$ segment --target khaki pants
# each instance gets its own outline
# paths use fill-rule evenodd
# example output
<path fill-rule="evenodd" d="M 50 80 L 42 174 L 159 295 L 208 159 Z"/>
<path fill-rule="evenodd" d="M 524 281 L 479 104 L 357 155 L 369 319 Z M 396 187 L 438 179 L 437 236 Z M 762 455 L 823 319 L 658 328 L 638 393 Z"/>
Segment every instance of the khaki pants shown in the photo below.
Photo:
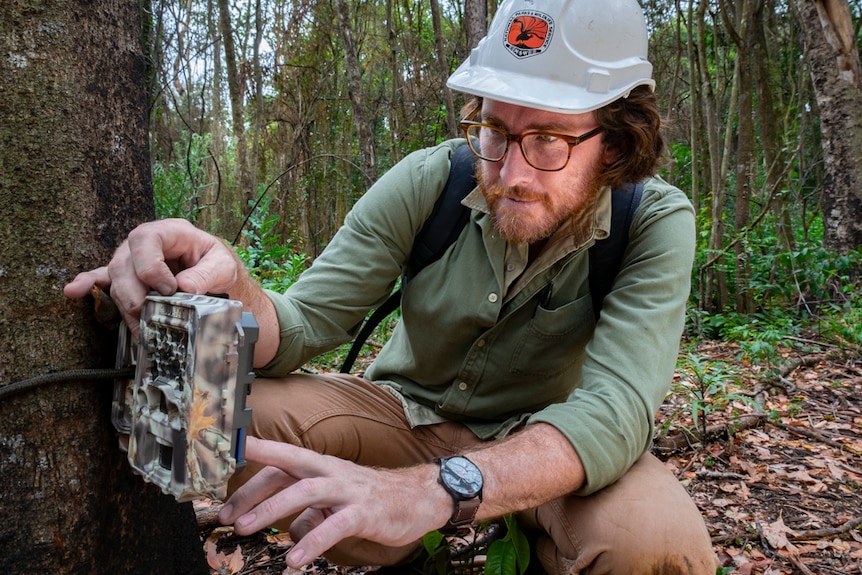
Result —
<path fill-rule="evenodd" d="M 536 553 L 549 575 L 601 574 L 713 575 L 718 564 L 703 520 L 686 491 L 656 457 L 646 453 L 619 481 L 587 497 L 567 496 L 517 515 L 519 525 L 538 532 Z M 452 422 L 409 428 L 399 400 L 391 393 L 354 375 L 331 374 L 318 376 L 294 375 L 278 380 L 256 379 L 247 404 L 253 411 L 250 435 L 287 442 L 368 466 L 401 467 L 430 461 L 434 457 L 459 453 L 482 442 L 466 426 Z M 401 548 L 388 548 L 368 541 L 346 540 L 327 553 L 328 560 L 344 565 L 386 565 L 402 563 L 417 551 L 421 542 Z M 231 482 L 232 491 L 259 469 L 251 464 Z"/>

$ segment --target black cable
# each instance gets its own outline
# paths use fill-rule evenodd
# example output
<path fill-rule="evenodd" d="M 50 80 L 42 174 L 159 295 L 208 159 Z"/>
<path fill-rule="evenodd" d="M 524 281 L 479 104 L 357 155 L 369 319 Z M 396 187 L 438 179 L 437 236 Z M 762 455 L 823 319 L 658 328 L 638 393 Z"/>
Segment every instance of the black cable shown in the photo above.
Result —
<path fill-rule="evenodd" d="M 5 399 L 13 395 L 34 389 L 50 383 L 88 379 L 129 379 L 135 376 L 135 368 L 129 367 L 127 368 L 117 368 L 95 369 L 90 368 L 69 370 L 47 374 L 13 383 L 0 388 L 0 400 Z"/>

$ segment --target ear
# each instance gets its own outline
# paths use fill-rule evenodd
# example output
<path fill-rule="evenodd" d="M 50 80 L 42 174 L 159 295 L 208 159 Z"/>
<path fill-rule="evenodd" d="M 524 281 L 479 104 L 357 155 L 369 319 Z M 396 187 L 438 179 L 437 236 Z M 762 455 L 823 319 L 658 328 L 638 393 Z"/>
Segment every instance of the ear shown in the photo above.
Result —
<path fill-rule="evenodd" d="M 615 147 L 605 147 L 603 154 L 603 162 L 605 166 L 609 166 L 617 162 L 620 158 L 620 154 L 619 150 Z"/>

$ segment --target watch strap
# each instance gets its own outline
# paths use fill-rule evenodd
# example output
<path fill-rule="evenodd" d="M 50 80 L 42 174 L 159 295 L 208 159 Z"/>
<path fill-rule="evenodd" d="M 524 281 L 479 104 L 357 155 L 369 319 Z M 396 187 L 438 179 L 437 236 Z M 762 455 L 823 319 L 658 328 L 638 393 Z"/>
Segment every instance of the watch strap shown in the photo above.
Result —
<path fill-rule="evenodd" d="M 454 509 L 453 514 L 441 530 L 444 534 L 449 533 L 454 533 L 459 528 L 472 523 L 476 516 L 481 502 L 481 500 L 478 496 L 467 500 L 460 501 L 454 500 Z"/>

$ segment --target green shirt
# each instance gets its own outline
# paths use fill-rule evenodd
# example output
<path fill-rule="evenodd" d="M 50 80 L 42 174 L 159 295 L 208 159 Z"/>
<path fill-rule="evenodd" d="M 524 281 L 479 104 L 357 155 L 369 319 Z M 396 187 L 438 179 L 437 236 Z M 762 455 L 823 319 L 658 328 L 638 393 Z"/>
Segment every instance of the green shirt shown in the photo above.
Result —
<path fill-rule="evenodd" d="M 588 480 L 580 493 L 588 494 L 617 480 L 651 444 L 654 415 L 668 391 L 675 367 L 689 289 L 694 247 L 694 216 L 686 194 L 658 178 L 646 179 L 641 203 L 634 216 L 622 267 L 595 323 L 588 281 L 588 247 L 608 233 L 610 222 L 610 189 L 601 192 L 594 208 L 580 222 L 568 221 L 551 238 L 541 256 L 527 266 L 527 246 L 507 244 L 495 233 L 483 196 L 476 189 L 463 201 L 473 211 L 464 231 L 446 253 L 411 280 L 403 294 L 401 322 L 364 376 L 399 393 L 411 424 L 450 420 L 463 421 L 482 438 L 500 437 L 521 423 L 545 422 L 556 427 L 570 440 L 583 462 Z M 330 244 L 298 281 L 283 294 L 268 292 L 277 309 L 282 337 L 276 357 L 260 374 L 279 375 L 291 372 L 312 357 L 351 340 L 368 311 L 385 301 L 407 263 L 415 235 L 428 217 L 447 179 L 450 154 L 463 141 L 455 140 L 411 154 L 382 177 L 354 206 Z"/>

